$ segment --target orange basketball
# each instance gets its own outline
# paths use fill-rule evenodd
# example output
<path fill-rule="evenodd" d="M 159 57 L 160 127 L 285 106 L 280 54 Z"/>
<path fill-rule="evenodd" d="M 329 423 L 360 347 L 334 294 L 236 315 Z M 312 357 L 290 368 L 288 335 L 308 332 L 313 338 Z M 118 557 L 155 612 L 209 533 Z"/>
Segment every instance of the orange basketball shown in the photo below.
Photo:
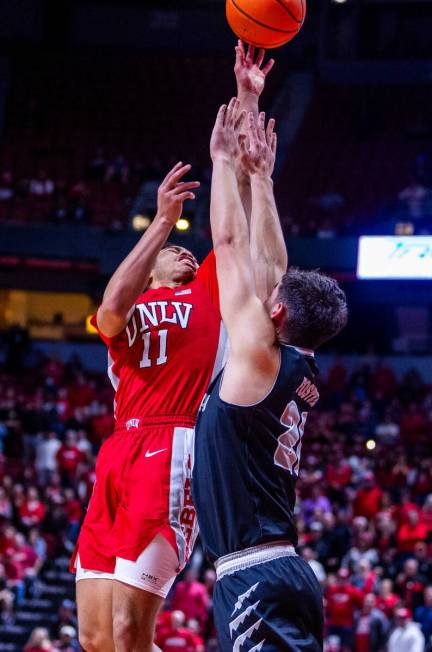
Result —
<path fill-rule="evenodd" d="M 236 35 L 247 43 L 264 48 L 276 48 L 293 39 L 300 29 L 304 21 L 306 10 L 306 0 L 226 0 L 226 13 L 229 25 Z"/>

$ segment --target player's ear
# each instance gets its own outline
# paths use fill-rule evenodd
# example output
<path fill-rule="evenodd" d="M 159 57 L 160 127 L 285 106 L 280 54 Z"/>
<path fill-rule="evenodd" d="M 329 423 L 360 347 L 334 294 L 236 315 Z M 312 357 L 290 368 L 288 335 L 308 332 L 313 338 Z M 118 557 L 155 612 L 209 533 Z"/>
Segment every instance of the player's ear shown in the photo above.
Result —
<path fill-rule="evenodd" d="M 283 319 L 284 318 L 286 313 L 286 309 L 283 303 L 279 302 L 272 306 L 270 316 L 272 320 L 275 324 L 276 325 L 280 324 Z"/>

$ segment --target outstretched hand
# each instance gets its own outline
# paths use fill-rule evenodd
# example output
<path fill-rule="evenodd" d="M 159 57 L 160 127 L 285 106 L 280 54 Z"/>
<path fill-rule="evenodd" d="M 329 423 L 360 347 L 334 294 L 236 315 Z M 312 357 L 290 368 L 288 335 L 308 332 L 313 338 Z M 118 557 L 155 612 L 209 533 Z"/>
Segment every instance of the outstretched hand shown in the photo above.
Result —
<path fill-rule="evenodd" d="M 222 158 L 234 163 L 240 152 L 240 143 L 239 139 L 241 126 L 246 115 L 245 111 L 239 112 L 240 102 L 237 98 L 232 98 L 228 106 L 223 104 L 219 110 L 212 134 L 210 145 L 210 151 L 213 162 L 218 158 Z"/>
<path fill-rule="evenodd" d="M 169 172 L 159 187 L 158 192 L 157 214 L 156 218 L 168 220 L 174 226 L 182 214 L 183 206 L 184 201 L 188 200 L 195 199 L 195 195 L 192 191 L 200 186 L 199 181 L 191 181 L 189 182 L 181 181 L 182 177 L 190 171 L 191 165 L 178 162 Z"/>
<path fill-rule="evenodd" d="M 275 63 L 274 59 L 270 59 L 262 68 L 265 54 L 265 49 L 259 49 L 255 59 L 255 47 L 249 45 L 246 53 L 244 44 L 240 39 L 235 49 L 236 53 L 236 58 L 234 70 L 237 82 L 238 94 L 245 93 L 251 93 L 259 97 L 264 89 L 265 79 Z"/>
<path fill-rule="evenodd" d="M 272 117 L 265 128 L 265 113 L 261 112 L 257 122 L 252 113 L 249 113 L 247 119 L 247 135 L 240 133 L 239 140 L 239 160 L 242 171 L 250 176 L 258 175 L 270 178 L 273 172 L 275 163 L 277 144 L 277 136 L 274 131 L 275 121 Z"/>

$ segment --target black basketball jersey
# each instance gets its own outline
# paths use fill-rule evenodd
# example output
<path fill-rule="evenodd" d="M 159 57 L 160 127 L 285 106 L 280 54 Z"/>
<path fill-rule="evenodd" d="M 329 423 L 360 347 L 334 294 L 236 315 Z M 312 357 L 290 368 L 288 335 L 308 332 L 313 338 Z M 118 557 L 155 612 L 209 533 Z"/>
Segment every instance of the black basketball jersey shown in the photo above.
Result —
<path fill-rule="evenodd" d="M 297 533 L 294 520 L 295 486 L 299 470 L 302 439 L 308 412 L 316 403 L 319 396 L 315 383 L 317 369 L 312 353 L 295 347 L 282 345 L 280 368 L 273 388 L 261 402 L 247 407 L 229 404 L 221 399 L 219 393 L 222 375 L 217 377 L 203 400 L 199 413 L 195 436 L 194 462 L 192 478 L 192 491 L 205 553 L 211 561 L 242 549 L 277 540 L 289 540 L 293 545 L 297 545 Z"/>

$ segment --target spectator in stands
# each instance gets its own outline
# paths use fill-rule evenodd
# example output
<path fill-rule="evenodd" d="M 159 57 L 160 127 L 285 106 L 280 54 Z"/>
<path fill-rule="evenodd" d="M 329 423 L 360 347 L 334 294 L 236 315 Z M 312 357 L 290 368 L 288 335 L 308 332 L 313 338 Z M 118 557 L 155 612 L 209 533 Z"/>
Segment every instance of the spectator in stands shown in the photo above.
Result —
<path fill-rule="evenodd" d="M 77 430 L 76 437 L 76 444 L 77 448 L 81 451 L 86 461 L 90 462 L 92 458 L 92 447 L 84 429 Z"/>
<path fill-rule="evenodd" d="M 362 607 L 363 601 L 363 595 L 361 591 L 352 585 L 349 581 L 350 574 L 348 570 L 343 568 L 338 571 L 337 576 L 333 582 L 329 584 L 325 594 L 329 627 L 329 634 L 337 636 L 340 638 L 343 650 L 348 652 L 352 650 L 353 641 L 355 612 Z"/>
<path fill-rule="evenodd" d="M 395 421 L 392 414 L 390 409 L 388 409 L 385 415 L 384 420 L 377 425 L 375 429 L 375 435 L 378 441 L 384 445 L 393 446 L 397 441 L 399 437 L 400 431 L 400 427 Z"/>
<path fill-rule="evenodd" d="M 378 608 L 375 594 L 371 593 L 367 593 L 364 598 L 362 609 L 357 621 L 355 635 L 355 648 L 356 652 L 384 652 L 388 638 L 390 626 L 386 617 L 382 611 Z"/>
<path fill-rule="evenodd" d="M 55 185 L 53 180 L 49 178 L 45 170 L 40 170 L 37 174 L 35 178 L 30 181 L 29 190 L 30 194 L 37 198 L 44 199 L 52 196 L 55 189 Z"/>
<path fill-rule="evenodd" d="M 368 519 L 372 519 L 376 516 L 380 509 L 381 505 L 382 491 L 376 482 L 373 472 L 370 471 L 365 474 L 362 485 L 358 491 L 353 504 L 354 512 L 357 515 L 361 515 Z"/>
<path fill-rule="evenodd" d="M 46 560 L 47 556 L 47 543 L 45 538 L 41 534 L 40 530 L 37 528 L 32 528 L 29 533 L 28 537 L 29 543 L 34 551 L 38 560 L 39 569 Z"/>
<path fill-rule="evenodd" d="M 0 624 L 8 624 L 13 622 L 14 593 L 9 588 L 7 579 L 6 569 L 3 563 L 0 563 Z"/>
<path fill-rule="evenodd" d="M 127 184 L 129 179 L 130 167 L 124 155 L 123 154 L 119 154 L 108 164 L 105 176 L 105 181 L 108 183 L 118 179 L 122 184 Z"/>
<path fill-rule="evenodd" d="M 379 592 L 377 598 L 377 605 L 380 610 L 385 614 L 388 619 L 392 618 L 395 607 L 400 603 L 401 599 L 397 594 L 393 592 L 393 583 L 391 579 L 383 578 L 379 584 Z"/>
<path fill-rule="evenodd" d="M 410 510 L 407 515 L 407 522 L 402 524 L 397 535 L 398 550 L 407 553 L 412 551 L 416 543 L 425 541 L 427 536 L 428 531 L 426 525 L 420 519 L 419 512 L 416 510 Z"/>
<path fill-rule="evenodd" d="M 65 440 L 55 456 L 58 464 L 58 468 L 63 482 L 65 486 L 72 486 L 76 480 L 79 464 L 85 461 L 85 457 L 80 449 L 76 446 L 76 433 L 72 430 L 68 430 L 66 433 Z"/>
<path fill-rule="evenodd" d="M 163 652 L 195 652 L 197 643 L 197 636 L 193 631 L 185 627 L 185 614 L 179 610 L 174 610 L 169 616 L 169 621 L 164 627 L 160 629 L 156 637 L 156 644 L 161 647 Z M 200 642 L 200 648 L 200 652 L 204 649 Z M 198 640 L 201 641 L 200 636 Z"/>
<path fill-rule="evenodd" d="M 203 632 L 208 618 L 209 598 L 206 588 L 202 583 L 198 581 L 198 574 L 195 569 L 190 568 L 185 571 L 184 579 L 175 585 L 172 601 L 172 608 L 183 612 L 187 620 L 192 619 L 196 619 L 200 624 L 201 630 Z"/>
<path fill-rule="evenodd" d="M 55 645 L 56 651 L 69 652 L 79 652 L 81 649 L 77 637 L 77 632 L 75 628 L 69 625 L 65 625 L 60 628 L 60 635 L 58 640 Z"/>
<path fill-rule="evenodd" d="M 40 485 L 43 486 L 49 483 L 52 474 L 57 471 L 57 454 L 62 445 L 55 432 L 54 431 L 50 431 L 44 434 L 39 434 L 37 438 L 36 449 L 35 467 L 38 474 L 38 480 Z"/>
<path fill-rule="evenodd" d="M 27 491 L 26 497 L 21 504 L 19 508 L 19 515 L 21 523 L 28 528 L 40 525 L 45 517 L 46 509 L 44 505 L 40 500 L 38 490 L 34 487 L 30 487 Z"/>
<path fill-rule="evenodd" d="M 424 636 L 418 624 L 412 621 L 410 610 L 404 607 L 401 607 L 395 610 L 395 620 L 396 626 L 390 636 L 388 644 L 388 652 L 424 652 L 425 641 Z"/>
<path fill-rule="evenodd" d="M 78 498 L 74 489 L 65 489 L 64 496 L 65 499 L 64 504 L 64 509 L 67 519 L 67 526 L 66 541 L 71 551 L 76 542 L 78 536 L 81 523 L 83 516 L 83 512 L 81 502 Z"/>
<path fill-rule="evenodd" d="M 358 565 L 357 572 L 354 573 L 352 577 L 352 585 L 360 589 L 365 594 L 371 593 L 377 589 L 378 577 L 376 571 L 372 570 L 372 565 L 368 558 L 364 557 L 359 560 Z"/>
<path fill-rule="evenodd" d="M 56 652 L 54 646 L 54 645 L 50 639 L 47 629 L 38 627 L 31 632 L 30 638 L 24 647 L 24 652 Z"/>
<path fill-rule="evenodd" d="M 7 519 L 11 519 L 13 512 L 12 508 L 12 504 L 4 488 L 0 486 L 0 518 Z"/>
<path fill-rule="evenodd" d="M 201 634 L 200 625 L 198 621 L 194 619 L 189 619 L 187 622 L 187 627 L 191 633 L 193 638 L 193 648 L 192 648 L 194 652 L 204 652 L 205 648 L 204 644 L 204 640 Z"/>
<path fill-rule="evenodd" d="M 301 507 L 303 518 L 306 524 L 309 524 L 320 515 L 332 512 L 331 504 L 327 496 L 324 494 L 320 485 L 314 485 L 311 489 L 311 494 L 309 498 L 304 499 L 301 503 Z"/>
<path fill-rule="evenodd" d="M 327 576 L 324 567 L 318 560 L 316 551 L 309 547 L 305 547 L 301 554 L 304 559 L 309 564 L 321 586 L 324 586 Z"/>
<path fill-rule="evenodd" d="M 427 188 L 420 183 L 413 177 L 409 185 L 399 193 L 398 198 L 405 208 L 409 217 L 414 221 L 422 219 L 424 216 L 424 207 L 428 194 Z"/>
<path fill-rule="evenodd" d="M 414 620 L 419 623 L 426 642 L 430 647 L 432 644 L 432 585 L 428 585 L 424 591 L 424 604 L 416 608 L 414 615 Z"/>
<path fill-rule="evenodd" d="M 432 583 L 432 560 L 428 550 L 428 543 L 425 541 L 420 541 L 415 544 L 413 548 L 414 556 L 418 563 L 418 569 L 420 574 L 426 578 L 427 578 L 428 582 Z"/>
<path fill-rule="evenodd" d="M 402 573 L 399 574 L 396 581 L 396 588 L 404 603 L 407 607 L 413 611 L 422 603 L 424 589 L 427 584 L 427 578 L 420 574 L 418 568 L 418 560 L 410 558 L 405 561 Z"/>

